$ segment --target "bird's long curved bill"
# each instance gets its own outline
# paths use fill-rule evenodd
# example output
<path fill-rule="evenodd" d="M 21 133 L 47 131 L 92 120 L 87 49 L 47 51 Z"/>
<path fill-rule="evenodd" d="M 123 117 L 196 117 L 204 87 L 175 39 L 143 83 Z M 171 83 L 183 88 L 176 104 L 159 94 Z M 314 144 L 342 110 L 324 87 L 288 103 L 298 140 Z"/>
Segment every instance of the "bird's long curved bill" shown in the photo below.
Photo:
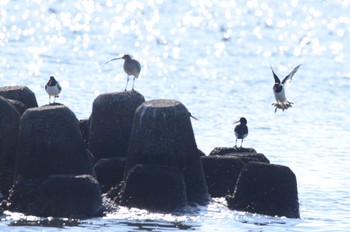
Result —
<path fill-rule="evenodd" d="M 105 64 L 107 64 L 112 61 L 120 59 L 123 59 L 120 57 L 116 58 L 114 58 L 106 62 Z"/>
<path fill-rule="evenodd" d="M 234 124 L 241 122 L 240 121 L 239 119 L 238 121 L 231 123 Z"/>
<path fill-rule="evenodd" d="M 194 117 L 190 112 L 189 116 L 194 119 L 198 121 L 198 118 Z"/>

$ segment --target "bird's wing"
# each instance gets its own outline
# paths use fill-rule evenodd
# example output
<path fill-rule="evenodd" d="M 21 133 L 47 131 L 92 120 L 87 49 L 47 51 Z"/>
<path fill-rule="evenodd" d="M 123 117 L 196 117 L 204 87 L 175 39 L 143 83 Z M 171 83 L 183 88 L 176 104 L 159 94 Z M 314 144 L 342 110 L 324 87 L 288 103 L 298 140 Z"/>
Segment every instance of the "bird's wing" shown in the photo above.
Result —
<path fill-rule="evenodd" d="M 275 73 L 271 65 L 270 67 L 271 69 L 273 74 L 274 80 L 275 78 L 275 83 L 276 83 L 280 84 L 280 80 L 276 74 Z"/>
<path fill-rule="evenodd" d="M 136 60 L 135 60 L 137 65 L 138 71 L 139 72 L 141 72 L 141 67 L 140 63 Z"/>
<path fill-rule="evenodd" d="M 282 84 L 283 84 L 288 80 L 290 80 L 291 81 L 293 76 L 297 71 L 301 65 L 302 64 L 299 65 L 293 69 L 291 73 L 289 74 L 283 79 Z"/>

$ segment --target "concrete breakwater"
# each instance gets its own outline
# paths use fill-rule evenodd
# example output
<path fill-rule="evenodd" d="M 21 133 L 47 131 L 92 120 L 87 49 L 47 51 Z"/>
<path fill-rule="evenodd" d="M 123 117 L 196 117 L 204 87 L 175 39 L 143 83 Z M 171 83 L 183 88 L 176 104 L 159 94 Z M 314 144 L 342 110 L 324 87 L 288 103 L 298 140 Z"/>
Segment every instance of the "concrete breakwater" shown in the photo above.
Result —
<path fill-rule="evenodd" d="M 38 107 L 34 95 L 27 87 L 0 87 L 0 109 L 0 188 L 3 197 L 2 208 L 39 216 L 85 217 L 103 216 L 103 196 L 112 199 L 115 204 L 152 210 L 169 212 L 181 209 L 189 204 L 207 204 L 211 197 L 227 197 L 228 208 L 277 216 L 299 217 L 299 211 L 296 178 L 290 169 L 270 163 L 266 157 L 252 149 L 242 151 L 236 148 L 216 148 L 209 156 L 205 156 L 197 147 L 188 110 L 181 102 L 165 99 L 146 101 L 142 95 L 136 91 L 128 91 L 102 94 L 95 99 L 89 119 L 79 121 L 70 109 L 59 103 Z M 262 185 L 253 182 L 257 177 L 262 177 Z M 32 103 L 23 102 L 29 98 L 24 96 L 32 96 Z M 10 90 L 12 95 L 1 94 Z"/>

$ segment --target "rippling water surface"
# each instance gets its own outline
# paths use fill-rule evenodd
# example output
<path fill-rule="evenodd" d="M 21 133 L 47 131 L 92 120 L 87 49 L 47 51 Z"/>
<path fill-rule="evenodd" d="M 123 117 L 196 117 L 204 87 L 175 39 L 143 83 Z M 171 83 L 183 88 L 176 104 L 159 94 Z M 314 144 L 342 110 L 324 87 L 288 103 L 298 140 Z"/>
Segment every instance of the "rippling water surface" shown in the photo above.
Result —
<path fill-rule="evenodd" d="M 44 1 L 38 0 L 18 1 L 2 0 L 0 4 L 0 85 L 26 85 L 35 92 L 39 105 L 47 104 L 49 99 L 43 88 L 51 74 L 60 81 L 63 90 L 58 100 L 72 109 L 80 120 L 89 117 L 94 99 L 101 93 L 120 91 L 124 89 L 126 78 L 121 62 L 104 63 L 122 53 L 130 53 L 140 61 L 142 68 L 140 77 L 135 84 L 135 89 L 144 95 L 147 100 L 164 98 L 180 100 L 199 121 L 192 121 L 198 147 L 208 154 L 214 147 L 235 145 L 232 122 L 243 116 L 247 118 L 250 132 L 243 144 L 265 154 L 274 163 L 289 166 L 297 176 L 301 219 L 290 219 L 258 215 L 228 210 L 223 199 L 216 199 L 208 206 L 189 209 L 187 213 L 163 215 L 150 213 L 144 210 L 119 208 L 105 217 L 88 220 L 76 221 L 37 218 L 9 212 L 0 219 L 0 231 L 55 231 L 58 227 L 70 231 L 175 231 L 180 230 L 213 231 L 345 231 L 350 228 L 350 177 L 349 173 L 350 129 L 350 15 L 350 0 L 320 1 L 279 1 L 265 0 L 231 1 L 207 0 L 201 1 L 163 0 L 135 1 Z M 284 112 L 275 113 L 271 103 L 275 101 L 272 92 L 273 79 L 270 64 L 282 79 L 298 64 L 303 64 L 286 90 L 288 99 L 294 103 L 294 107 Z"/>

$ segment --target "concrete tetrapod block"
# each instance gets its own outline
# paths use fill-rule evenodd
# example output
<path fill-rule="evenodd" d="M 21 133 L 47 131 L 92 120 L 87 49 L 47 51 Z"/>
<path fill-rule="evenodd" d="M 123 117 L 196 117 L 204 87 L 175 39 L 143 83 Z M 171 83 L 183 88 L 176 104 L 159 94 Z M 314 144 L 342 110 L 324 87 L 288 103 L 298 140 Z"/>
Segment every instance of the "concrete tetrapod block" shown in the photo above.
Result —
<path fill-rule="evenodd" d="M 101 189 L 104 193 L 108 191 L 113 187 L 118 185 L 123 179 L 124 171 L 126 163 L 126 157 L 113 157 L 111 158 L 103 158 L 98 161 L 97 162 L 94 167 L 97 177 L 98 182 L 100 183 Z"/>
<path fill-rule="evenodd" d="M 232 196 L 227 196 L 226 198 L 229 208 L 234 210 L 245 211 L 273 216 L 284 216 L 290 218 L 300 218 L 299 209 L 297 185 L 296 176 L 288 167 L 280 165 L 270 164 L 259 162 L 249 162 L 242 169 L 236 184 L 235 190 Z"/>
<path fill-rule="evenodd" d="M 103 211 L 102 202 L 102 197 L 99 185 L 95 178 L 90 175 L 51 175 L 44 179 L 37 179 L 21 180 L 12 188 L 9 200 L 10 203 L 7 209 L 12 211 L 25 213 L 31 215 L 47 217 L 49 216 L 58 217 L 82 218 L 102 216 Z"/>
<path fill-rule="evenodd" d="M 88 139 L 89 135 L 90 121 L 89 119 L 82 119 L 80 120 L 79 121 L 79 126 L 81 133 L 83 137 L 83 139 L 86 145 L 87 148 L 88 146 Z"/>
<path fill-rule="evenodd" d="M 271 163 L 270 162 L 266 157 L 264 154 L 258 153 L 252 148 L 229 147 L 228 147 L 216 147 L 210 152 L 209 156 L 213 156 L 217 155 L 222 156 L 232 156 L 240 158 L 246 163 L 252 161 L 256 161 L 260 162 Z"/>
<path fill-rule="evenodd" d="M 15 100 L 11 99 L 7 99 L 18 111 L 21 116 L 25 111 L 27 108 L 22 102 Z"/>
<path fill-rule="evenodd" d="M 95 178 L 90 175 L 80 175 L 76 176 L 70 175 L 53 175 L 44 180 L 42 184 L 43 195 L 47 204 L 43 205 L 43 215 L 46 216 L 73 217 L 83 218 L 84 217 L 91 217 L 102 216 L 103 209 L 102 208 L 102 196 L 99 184 Z"/>
<path fill-rule="evenodd" d="M 27 107 L 25 108 L 38 107 L 37 101 L 35 95 L 28 87 L 24 86 L 6 86 L 4 87 L 0 87 L 0 96 L 3 96 L 4 98 L 16 100 L 21 102 Z"/>
<path fill-rule="evenodd" d="M 209 154 L 209 156 L 216 155 L 226 155 L 232 153 L 256 153 L 256 150 L 252 148 L 248 148 L 234 147 L 215 147 Z"/>
<path fill-rule="evenodd" d="M 125 185 L 122 189 L 121 193 L 121 197 L 119 200 L 119 204 L 132 207 L 144 208 L 153 211 L 169 212 L 183 208 L 187 203 L 187 197 L 186 188 L 182 172 L 177 168 L 173 166 L 167 166 L 146 164 L 142 165 L 137 165 L 127 173 L 128 175 L 125 181 Z"/>
<path fill-rule="evenodd" d="M 0 137 L 2 141 L 3 147 L 1 152 L 2 156 L 0 156 L 0 167 L 7 165 L 10 163 L 12 164 L 11 166 L 13 167 L 13 162 L 15 157 L 17 140 L 18 134 L 18 130 L 20 115 L 17 109 L 10 103 L 8 99 L 0 97 Z"/>
<path fill-rule="evenodd" d="M 91 154 L 86 148 L 78 124 L 78 120 L 72 111 L 64 105 L 50 105 L 44 107 L 28 109 L 20 119 L 19 134 L 17 149 L 16 167 L 15 168 L 17 177 L 26 178 L 45 178 L 50 175 L 59 174 L 75 174 L 73 175 L 87 174 L 94 175 L 91 159 Z"/>
<path fill-rule="evenodd" d="M 18 136 L 18 130 L 20 117 L 19 113 L 15 107 L 6 99 L 0 96 L 0 192 L 6 196 L 8 191 L 7 186 L 4 175 L 4 171 L 5 167 L 11 167 L 13 170 L 14 164 L 16 153 L 16 148 Z"/>
<path fill-rule="evenodd" d="M 145 101 L 144 97 L 136 91 L 125 91 L 123 92 L 118 92 L 99 95 L 94 101 L 92 112 L 90 119 L 89 144 L 89 149 L 93 154 L 97 160 L 101 158 L 120 157 L 126 157 L 133 121 L 135 109 Z"/>
<path fill-rule="evenodd" d="M 8 188 L 6 187 L 4 175 L 5 175 L 4 172 L 5 167 L 4 165 L 4 161 L 2 161 L 3 157 L 3 141 L 1 135 L 0 137 L 0 169 L 0 202 L 5 197 L 4 193 L 8 191 Z M 1 207 L 0 209 L 1 211 Z"/>
<path fill-rule="evenodd" d="M 153 100 L 144 103 L 138 107 L 135 113 L 134 121 L 129 146 L 125 176 L 131 168 L 138 164 L 151 164 L 175 166 L 184 173 L 188 201 L 200 204 L 206 204 L 209 199 L 208 191 L 200 158 L 202 154 L 197 147 L 188 111 L 182 103 L 172 100 Z"/>
<path fill-rule="evenodd" d="M 209 193 L 211 197 L 223 197 L 229 194 L 233 193 L 241 168 L 246 164 L 241 159 L 237 157 L 225 156 L 205 156 L 201 157 L 204 171 L 208 188 Z"/>

